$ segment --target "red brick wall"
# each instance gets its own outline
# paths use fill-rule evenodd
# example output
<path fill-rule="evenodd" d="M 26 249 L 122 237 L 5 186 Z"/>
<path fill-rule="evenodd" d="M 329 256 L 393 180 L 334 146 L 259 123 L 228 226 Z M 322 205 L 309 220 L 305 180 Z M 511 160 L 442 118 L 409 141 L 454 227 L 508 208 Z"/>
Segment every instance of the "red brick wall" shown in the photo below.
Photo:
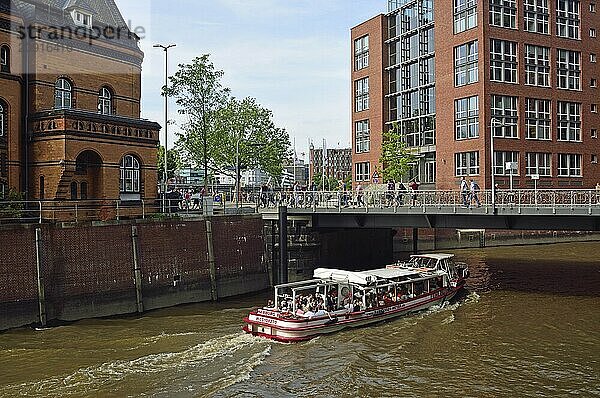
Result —
<path fill-rule="evenodd" d="M 356 186 L 356 163 L 370 162 L 370 170 L 371 176 L 379 166 L 385 119 L 384 96 L 386 92 L 387 78 L 383 69 L 387 62 L 384 41 L 386 37 L 385 31 L 387 27 L 386 16 L 379 15 L 351 29 L 351 82 L 352 136 L 352 164 L 353 185 Z M 354 50 L 354 40 L 369 34 L 369 67 L 355 71 Z M 356 127 L 355 122 L 367 119 L 370 121 L 370 152 L 358 154 L 356 152 Z M 369 110 L 356 112 L 355 101 L 355 81 L 368 76 L 369 78 Z M 366 182 L 360 182 L 364 186 Z"/>

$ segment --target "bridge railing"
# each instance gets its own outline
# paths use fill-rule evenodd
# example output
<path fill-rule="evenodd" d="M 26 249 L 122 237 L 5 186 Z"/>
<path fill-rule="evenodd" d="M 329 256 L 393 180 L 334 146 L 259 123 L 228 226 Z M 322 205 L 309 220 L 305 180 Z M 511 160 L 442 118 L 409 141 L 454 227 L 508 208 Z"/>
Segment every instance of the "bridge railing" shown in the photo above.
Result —
<path fill-rule="evenodd" d="M 258 202 L 254 204 L 259 208 L 273 208 L 283 205 L 293 208 L 318 210 L 349 209 L 347 208 L 370 210 L 370 209 L 433 208 L 443 209 L 472 208 L 480 207 L 490 209 L 494 206 L 491 190 L 472 193 L 462 193 L 456 190 L 420 190 L 416 191 L 365 191 L 361 192 L 351 191 L 311 191 L 264 193 L 255 197 Z M 596 190 L 497 190 L 495 194 L 495 208 L 502 208 L 594 208 L 600 206 L 600 191 Z"/>

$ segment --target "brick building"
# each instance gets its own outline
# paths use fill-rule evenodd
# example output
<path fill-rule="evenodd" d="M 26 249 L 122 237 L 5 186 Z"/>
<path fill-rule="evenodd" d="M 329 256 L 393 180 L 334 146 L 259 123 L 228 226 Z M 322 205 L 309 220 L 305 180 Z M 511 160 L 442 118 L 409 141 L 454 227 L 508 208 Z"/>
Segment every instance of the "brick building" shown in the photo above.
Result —
<path fill-rule="evenodd" d="M 9 189 L 26 193 L 29 199 L 59 200 L 63 199 L 136 200 L 157 197 L 156 159 L 160 125 L 140 119 L 141 70 L 143 55 L 138 46 L 139 37 L 129 31 L 114 1 L 108 0 L 0 0 L 0 42 L 1 54 L 0 87 L 0 162 L 0 197 Z"/>
<path fill-rule="evenodd" d="M 460 0 L 444 1 L 422 0 L 390 0 L 387 14 L 378 16 L 352 29 L 352 81 L 355 89 L 353 111 L 354 180 L 364 177 L 363 168 L 379 167 L 381 132 L 397 121 L 410 144 L 420 156 L 413 172 L 423 183 L 434 183 L 438 189 L 455 189 L 461 176 L 474 179 L 487 188 L 491 188 L 492 152 L 495 181 L 502 188 L 509 188 L 511 176 L 516 188 L 533 187 L 532 176 L 539 177 L 539 186 L 545 188 L 593 188 L 600 179 L 600 144 L 598 140 L 600 92 L 598 88 L 600 41 L 597 37 L 600 21 L 595 0 Z M 367 89 L 360 80 L 368 77 Z"/>

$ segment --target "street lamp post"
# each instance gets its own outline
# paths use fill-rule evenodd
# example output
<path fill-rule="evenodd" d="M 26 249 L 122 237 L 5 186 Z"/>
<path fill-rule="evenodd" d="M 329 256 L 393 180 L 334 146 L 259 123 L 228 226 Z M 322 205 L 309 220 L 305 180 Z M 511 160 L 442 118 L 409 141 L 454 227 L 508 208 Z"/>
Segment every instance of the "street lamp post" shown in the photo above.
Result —
<path fill-rule="evenodd" d="M 168 97 L 166 93 L 166 90 L 168 86 L 168 50 L 176 46 L 176 44 L 164 45 L 156 44 L 152 47 L 164 49 L 165 57 L 165 83 L 164 87 L 165 91 L 164 95 L 165 97 L 165 106 L 164 104 L 165 119 L 164 132 L 165 130 L 164 139 L 165 140 L 164 147 L 164 155 L 163 159 L 164 165 L 163 192 L 162 199 L 162 205 L 163 213 L 166 213 L 166 197 L 168 174 L 168 151 L 167 153 L 168 145 Z"/>
<path fill-rule="evenodd" d="M 496 189 L 495 181 L 494 158 L 494 127 L 502 127 L 505 125 L 497 119 L 492 117 L 491 121 L 490 132 L 490 152 L 491 176 L 491 180 L 492 206 L 494 214 L 496 214 Z"/>

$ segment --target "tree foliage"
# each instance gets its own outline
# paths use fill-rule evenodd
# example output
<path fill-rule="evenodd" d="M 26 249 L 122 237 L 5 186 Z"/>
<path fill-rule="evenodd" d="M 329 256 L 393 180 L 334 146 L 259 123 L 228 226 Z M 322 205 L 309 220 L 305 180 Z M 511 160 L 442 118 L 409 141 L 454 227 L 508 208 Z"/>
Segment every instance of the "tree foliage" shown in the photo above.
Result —
<path fill-rule="evenodd" d="M 392 180 L 395 181 L 401 181 L 411 170 L 416 160 L 416 156 L 413 150 L 408 147 L 397 123 L 394 123 L 391 129 L 383 133 L 382 153 L 380 158 L 380 162 L 383 166 L 382 176 L 384 181 Z"/>
<path fill-rule="evenodd" d="M 180 152 L 175 149 L 169 149 L 168 152 L 167 168 L 168 170 L 168 178 L 172 178 L 175 176 L 175 172 L 181 168 L 183 163 L 181 159 Z M 157 156 L 157 169 L 159 177 L 159 180 L 162 180 L 164 176 L 164 146 L 159 146 Z"/>
<path fill-rule="evenodd" d="M 228 88 L 224 87 L 221 81 L 225 73 L 216 69 L 209 59 L 209 55 L 204 55 L 195 59 L 189 64 L 182 64 L 174 76 L 170 77 L 170 87 L 165 90 L 166 94 L 176 99 L 180 114 L 185 115 L 186 121 L 178 135 L 177 147 L 185 163 L 203 165 L 207 176 L 209 169 L 222 170 L 236 166 L 236 153 L 238 144 L 241 169 L 259 167 L 275 177 L 281 176 L 283 160 L 289 153 L 290 142 L 288 133 L 275 125 L 271 111 L 261 106 L 252 97 L 241 100 L 232 97 Z"/>

